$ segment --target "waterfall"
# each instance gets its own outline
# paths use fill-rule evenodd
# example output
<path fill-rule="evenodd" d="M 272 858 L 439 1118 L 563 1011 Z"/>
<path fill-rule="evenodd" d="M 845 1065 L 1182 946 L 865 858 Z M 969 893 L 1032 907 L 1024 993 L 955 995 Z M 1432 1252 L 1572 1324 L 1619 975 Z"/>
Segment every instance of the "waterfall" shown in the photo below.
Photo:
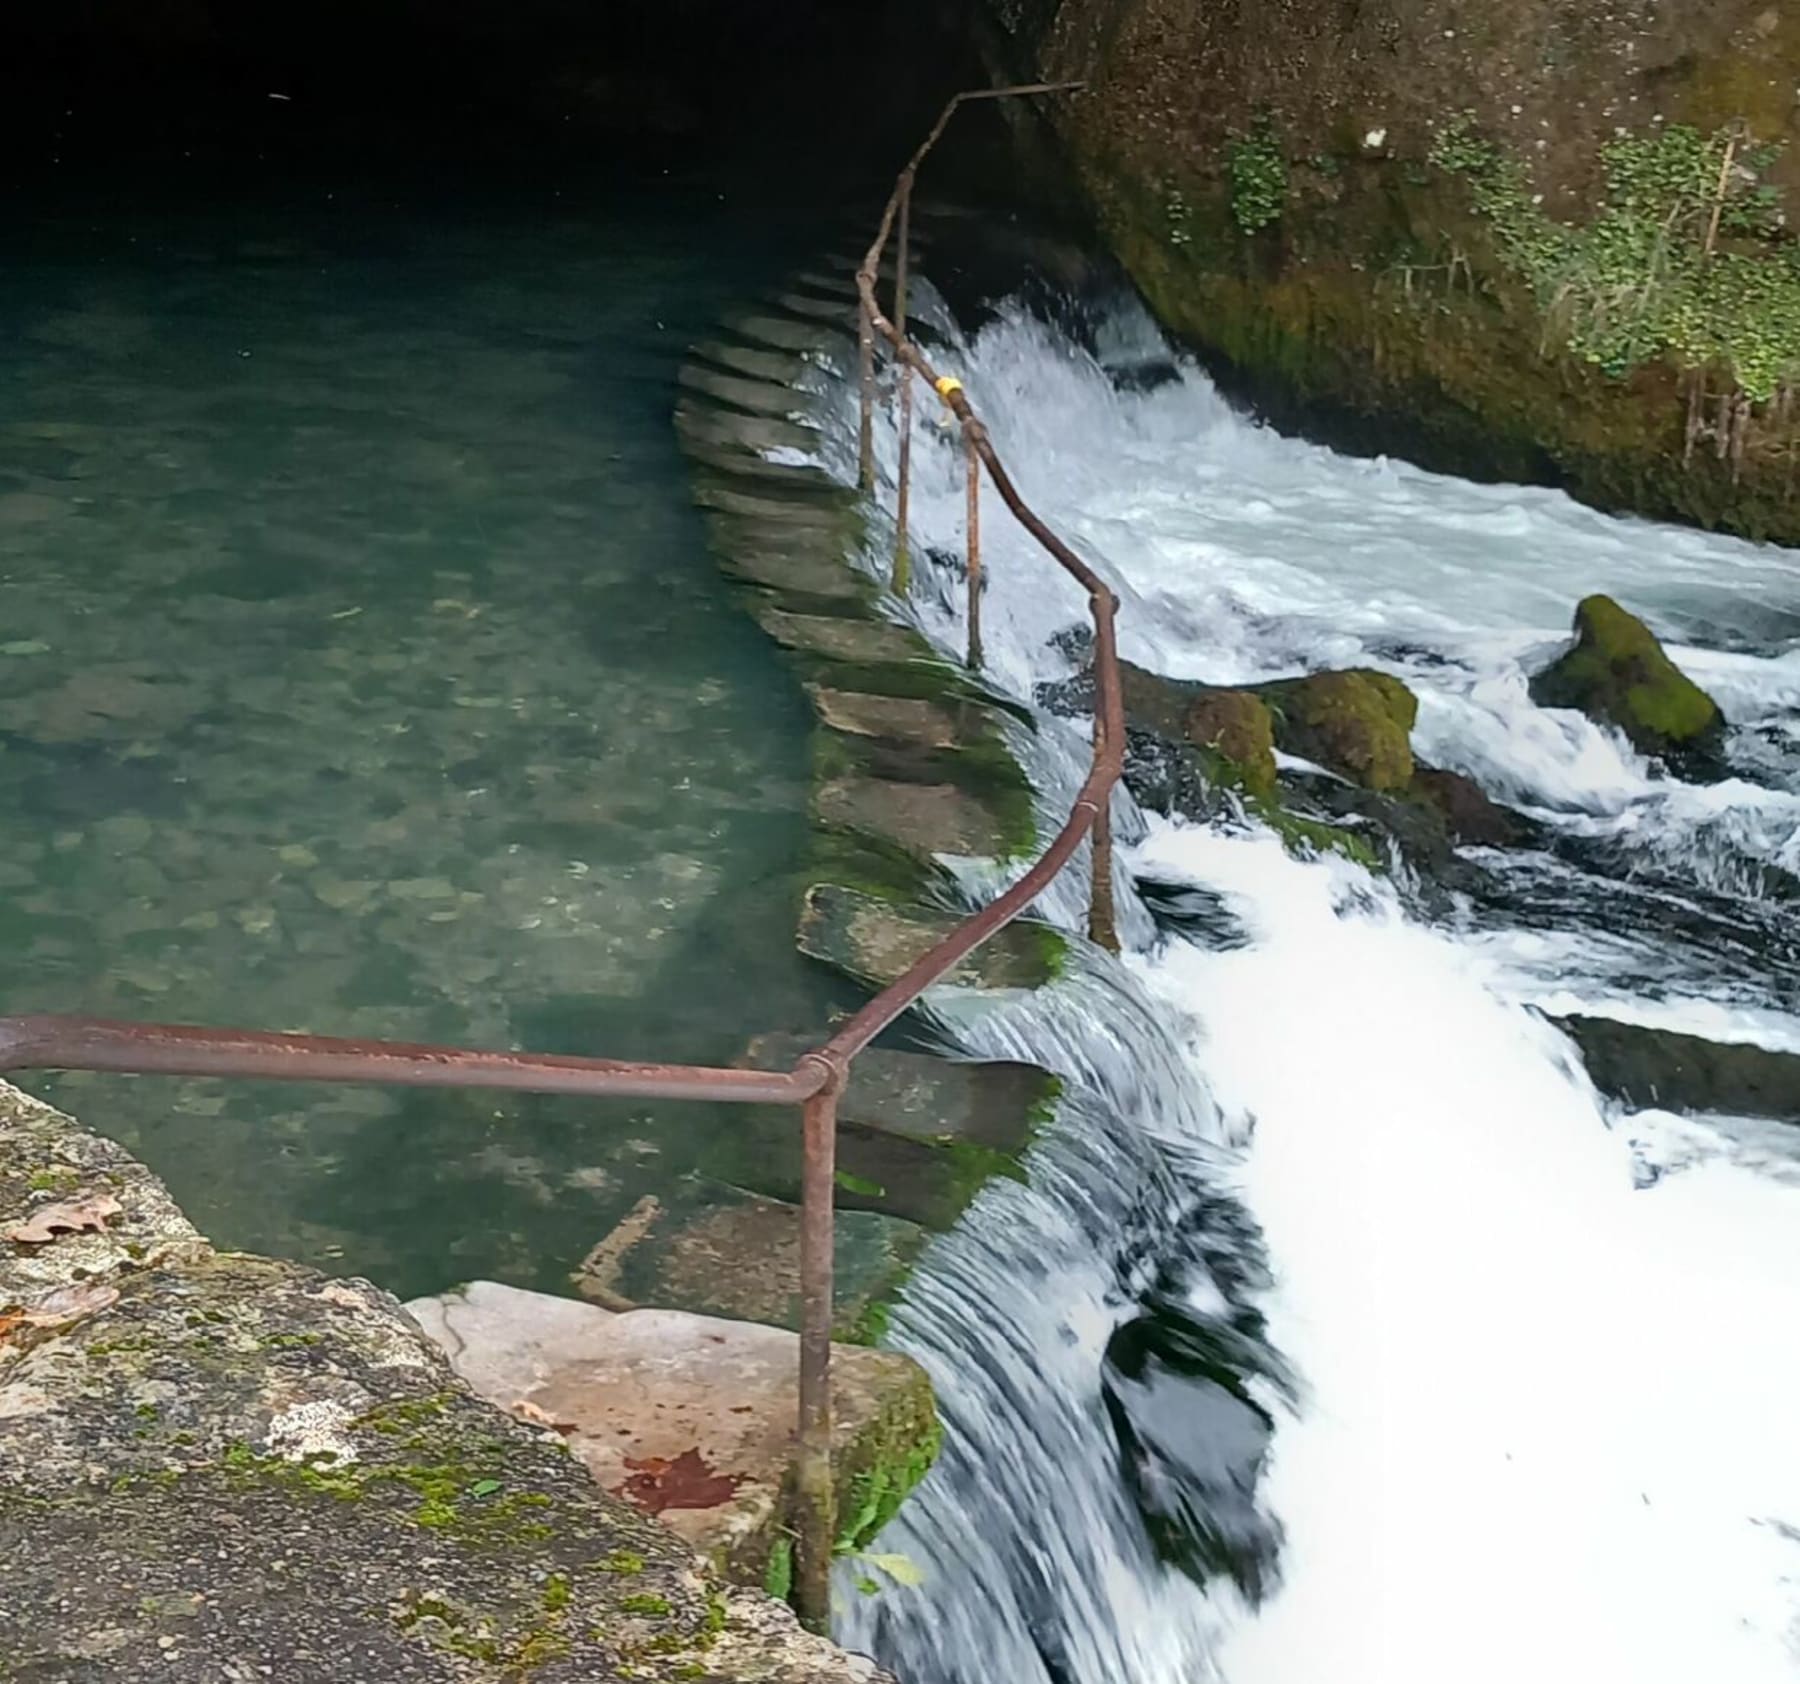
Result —
<path fill-rule="evenodd" d="M 1476 854 L 1485 887 L 1432 901 L 1338 858 L 1299 860 L 1247 818 L 1206 826 L 1119 810 L 1127 950 L 1121 962 L 1085 949 L 1055 987 L 1003 1009 L 943 1007 L 946 1034 L 969 1055 L 1031 1058 L 1066 1077 L 1063 1113 L 1030 1159 L 1031 1185 L 996 1182 L 923 1264 L 893 1322 L 893 1341 L 930 1369 L 947 1423 L 944 1457 L 877 1546 L 917 1565 L 916 1587 L 851 1564 L 839 1574 L 840 1632 L 915 1684 L 1426 1684 L 1430 1680 L 1790 1680 L 1800 1662 L 1800 1441 L 1786 1420 L 1800 1377 L 1800 1133 L 1738 1119 L 1627 1111 L 1600 1098 L 1546 1012 L 1579 1009 L 1772 1048 L 1800 1048 L 1793 904 L 1800 877 L 1800 627 L 1790 558 L 1742 542 L 1600 515 L 1550 491 L 1477 485 L 1287 440 L 1236 415 L 1126 299 L 1069 333 L 1011 304 L 971 337 L 932 317 L 1026 496 L 1120 589 L 1123 653 L 1169 675 L 1239 683 L 1354 663 L 1394 672 L 1420 696 L 1417 749 L 1527 813 L 1541 838 L 1518 851 Z M 1600 589 L 1650 616 L 1735 725 L 1724 782 L 1686 784 L 1585 719 L 1532 705 L 1525 676 L 1561 646 L 1575 597 Z M 1199 1559 L 1175 1560 L 1134 1499 L 1118 1414 L 1136 1329 L 1171 1327 L 1205 1357 L 1174 1415 L 1217 1453 Z M 1082 599 L 987 500 L 989 679 L 1022 701 L 1073 670 Z M 912 537 L 923 571 L 907 612 L 948 653 L 962 647 L 960 592 L 929 556 L 961 549 L 960 457 L 926 414 L 917 423 Z M 1051 813 L 1086 752 L 1075 726 L 1045 714 L 1020 749 Z M 844 381 L 828 460 L 845 469 L 855 397 Z M 1075 929 L 1080 905 L 1068 876 L 1040 910 Z M 897 441 L 887 414 L 878 439 L 890 492 Z"/>

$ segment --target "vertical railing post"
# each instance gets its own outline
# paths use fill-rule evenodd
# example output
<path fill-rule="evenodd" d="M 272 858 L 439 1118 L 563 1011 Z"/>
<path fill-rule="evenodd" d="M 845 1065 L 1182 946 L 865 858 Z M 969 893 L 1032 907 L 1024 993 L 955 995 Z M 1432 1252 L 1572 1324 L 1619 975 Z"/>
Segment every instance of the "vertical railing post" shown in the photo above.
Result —
<path fill-rule="evenodd" d="M 910 586 L 910 562 L 908 538 L 912 431 L 912 369 L 904 358 L 898 359 L 899 445 L 896 511 L 897 535 L 891 585 L 896 594 L 905 594 Z M 901 180 L 896 251 L 894 328 L 901 338 L 905 336 L 906 322 L 912 177 L 910 173 Z"/>
<path fill-rule="evenodd" d="M 837 1095 L 839 1080 L 835 1073 L 823 1090 L 803 1103 L 803 1177 L 800 1268 L 802 1293 L 795 1529 L 799 1544 L 793 1595 L 797 1611 L 810 1630 L 828 1632 L 830 1617 L 830 1577 L 836 1532 L 835 1491 L 831 1465 L 832 1414 L 829 1371 L 834 1307 L 834 1251 L 833 1240 Z"/>
<path fill-rule="evenodd" d="M 981 462 L 974 437 L 965 429 L 967 585 L 967 665 L 972 670 L 980 669 L 984 660 L 981 625 L 982 568 L 979 527 Z"/>
<path fill-rule="evenodd" d="M 875 330 L 866 302 L 859 302 L 859 364 L 860 406 L 858 443 L 859 485 L 864 494 L 873 491 L 875 483 L 873 436 L 875 390 Z"/>
<path fill-rule="evenodd" d="M 1095 674 L 1094 743 L 1096 766 L 1110 763 L 1115 772 L 1100 795 L 1091 836 L 1092 873 L 1089 914 L 1089 938 L 1115 955 L 1120 951 L 1113 889 L 1111 800 L 1125 748 L 1125 730 L 1118 674 L 1115 620 L 1117 601 L 1110 591 L 1099 589 L 1091 599 L 1095 628 Z"/>

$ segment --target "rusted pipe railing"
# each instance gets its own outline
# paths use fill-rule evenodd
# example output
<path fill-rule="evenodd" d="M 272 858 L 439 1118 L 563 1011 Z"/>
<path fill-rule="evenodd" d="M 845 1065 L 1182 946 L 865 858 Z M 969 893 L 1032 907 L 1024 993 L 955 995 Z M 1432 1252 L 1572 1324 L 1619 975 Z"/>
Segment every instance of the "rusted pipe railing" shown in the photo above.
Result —
<path fill-rule="evenodd" d="M 799 1548 L 794 1597 L 803 1617 L 818 1630 L 829 1622 L 829 1580 L 835 1531 L 829 1367 L 834 1295 L 833 1223 L 837 1106 L 851 1061 L 957 963 L 1029 907 L 1091 837 L 1090 935 L 1115 950 L 1108 806 L 1122 769 L 1124 734 L 1112 590 L 1025 504 L 956 379 L 940 377 L 903 332 L 907 256 L 903 247 L 895 263 L 898 296 L 893 320 L 881 313 L 874 277 L 897 221 L 906 227 L 916 171 L 961 105 L 977 100 L 1069 91 L 1080 84 L 1036 84 L 963 93 L 952 99 L 897 181 L 874 242 L 858 271 L 860 376 L 859 474 L 866 488 L 874 486 L 872 439 L 875 337 L 886 339 L 901 371 L 902 441 L 909 439 L 910 382 L 916 374 L 937 392 L 961 427 L 967 461 L 971 665 L 979 664 L 979 474 L 984 468 L 1004 506 L 1089 596 L 1095 631 L 1096 704 L 1091 765 L 1067 819 L 1039 860 L 991 904 L 973 914 L 788 1072 L 713 1068 L 44 1015 L 0 1016 L 0 1070 L 61 1069 L 191 1076 L 499 1089 L 606 1097 L 650 1097 L 803 1106 L 800 1365 L 794 1528 Z"/>
<path fill-rule="evenodd" d="M 980 519 L 980 458 L 972 438 L 965 437 L 965 490 L 966 500 L 965 523 L 967 591 L 967 641 L 966 664 L 971 670 L 979 670 L 984 663 L 981 623 L 982 572 L 979 525 Z"/>
<path fill-rule="evenodd" d="M 890 586 L 896 595 L 904 596 L 910 589 L 909 535 L 913 376 L 911 368 L 902 361 L 898 373 L 898 455 L 896 501 L 896 545 Z M 894 293 L 894 330 L 904 336 L 906 321 L 912 179 L 909 175 L 900 182 Z"/>

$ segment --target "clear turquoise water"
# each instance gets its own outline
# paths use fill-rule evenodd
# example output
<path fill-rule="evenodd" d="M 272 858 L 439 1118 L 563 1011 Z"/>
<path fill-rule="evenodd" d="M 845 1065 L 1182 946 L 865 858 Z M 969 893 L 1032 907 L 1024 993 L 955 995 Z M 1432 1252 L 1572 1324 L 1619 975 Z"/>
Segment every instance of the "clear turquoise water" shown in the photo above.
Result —
<path fill-rule="evenodd" d="M 680 354 L 717 313 L 805 253 L 798 223 L 689 187 L 568 207 L 574 195 L 430 208 L 406 198 L 341 202 L 318 192 L 253 217 L 216 205 L 100 220 L 40 216 L 0 278 L 0 995 L 5 1010 L 54 1010 L 689 1060 L 730 1060 L 753 1032 L 819 1024 L 828 1003 L 792 951 L 792 881 L 802 842 L 807 718 L 798 688 L 717 578 L 669 423 Z M 69 1075 L 27 1082 L 144 1155 L 216 1240 L 366 1274 L 404 1294 L 479 1275 L 553 1285 L 628 1206 L 741 1136 L 745 1119 L 696 1108 Z"/>

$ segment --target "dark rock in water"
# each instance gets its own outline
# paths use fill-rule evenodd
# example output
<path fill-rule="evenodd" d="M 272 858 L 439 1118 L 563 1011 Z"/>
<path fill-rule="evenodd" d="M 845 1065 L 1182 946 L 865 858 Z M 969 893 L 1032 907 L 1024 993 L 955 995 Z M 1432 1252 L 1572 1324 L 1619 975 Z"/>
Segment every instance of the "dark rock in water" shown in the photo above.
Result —
<path fill-rule="evenodd" d="M 1265 798 L 1273 795 L 1276 781 L 1275 721 L 1267 704 L 1251 691 L 1169 679 L 1121 661 L 1121 684 L 1126 715 L 1131 724 L 1203 752 L 1213 781 Z"/>
<path fill-rule="evenodd" d="M 1148 731 L 1129 726 L 1123 775 L 1126 786 L 1140 805 L 1148 811 L 1204 818 L 1214 816 L 1223 806 L 1222 793 L 1213 780 L 1200 753 L 1189 746 Z"/>
<path fill-rule="evenodd" d="M 1130 394 L 1146 394 L 1180 382 L 1180 370 L 1171 358 L 1162 357 L 1137 361 L 1129 364 L 1110 364 L 1105 366 L 1105 371 L 1117 390 Z"/>
<path fill-rule="evenodd" d="M 1122 1470 L 1159 1558 L 1201 1583 L 1227 1576 L 1253 1604 L 1274 1586 L 1281 1530 L 1256 1504 L 1257 1489 L 1273 1430 L 1273 1418 L 1249 1394 L 1247 1378 L 1266 1366 L 1266 1353 L 1257 1338 L 1222 1319 L 1199 1317 L 1174 1295 L 1157 1295 L 1141 1316 L 1117 1328 L 1107 1346 L 1102 1396 L 1119 1446 Z"/>
<path fill-rule="evenodd" d="M 1440 812 L 1451 836 L 1456 842 L 1479 846 L 1507 847 L 1520 843 L 1525 829 L 1518 819 L 1490 799 L 1474 780 L 1456 772 L 1419 765 L 1410 792 Z"/>
<path fill-rule="evenodd" d="M 1199 885 L 1166 883 L 1137 878 L 1135 888 L 1160 928 L 1172 931 L 1200 946 L 1215 951 L 1229 951 L 1247 946 L 1250 938 L 1243 924 L 1219 893 Z"/>
<path fill-rule="evenodd" d="M 1417 700 L 1404 683 L 1388 674 L 1354 668 L 1256 687 L 1256 694 L 1265 698 L 1274 713 L 1276 740 L 1283 749 L 1338 772 L 1371 790 L 1398 791 L 1410 784 L 1415 770 L 1409 735 L 1417 714 Z"/>
<path fill-rule="evenodd" d="M 1086 622 L 1076 622 L 1054 634 L 1049 640 L 1049 646 L 1070 660 L 1086 665 L 1092 661 L 1094 634 L 1092 625 Z"/>
<path fill-rule="evenodd" d="M 1647 626 L 1609 597 L 1598 595 L 1582 600 L 1575 614 L 1576 645 L 1531 681 L 1530 694 L 1539 706 L 1576 709 L 1599 722 L 1618 727 L 1641 752 L 1657 754 L 1707 747 L 1722 733 L 1723 719 L 1715 702 L 1676 667 Z"/>
<path fill-rule="evenodd" d="M 1577 1015 L 1553 1020 L 1575 1041 L 1597 1088 L 1631 1105 L 1687 1112 L 1714 1112 L 1800 1123 L 1800 1056 L 1746 1044 L 1713 1042 L 1699 1037 L 1604 1018 Z"/>

